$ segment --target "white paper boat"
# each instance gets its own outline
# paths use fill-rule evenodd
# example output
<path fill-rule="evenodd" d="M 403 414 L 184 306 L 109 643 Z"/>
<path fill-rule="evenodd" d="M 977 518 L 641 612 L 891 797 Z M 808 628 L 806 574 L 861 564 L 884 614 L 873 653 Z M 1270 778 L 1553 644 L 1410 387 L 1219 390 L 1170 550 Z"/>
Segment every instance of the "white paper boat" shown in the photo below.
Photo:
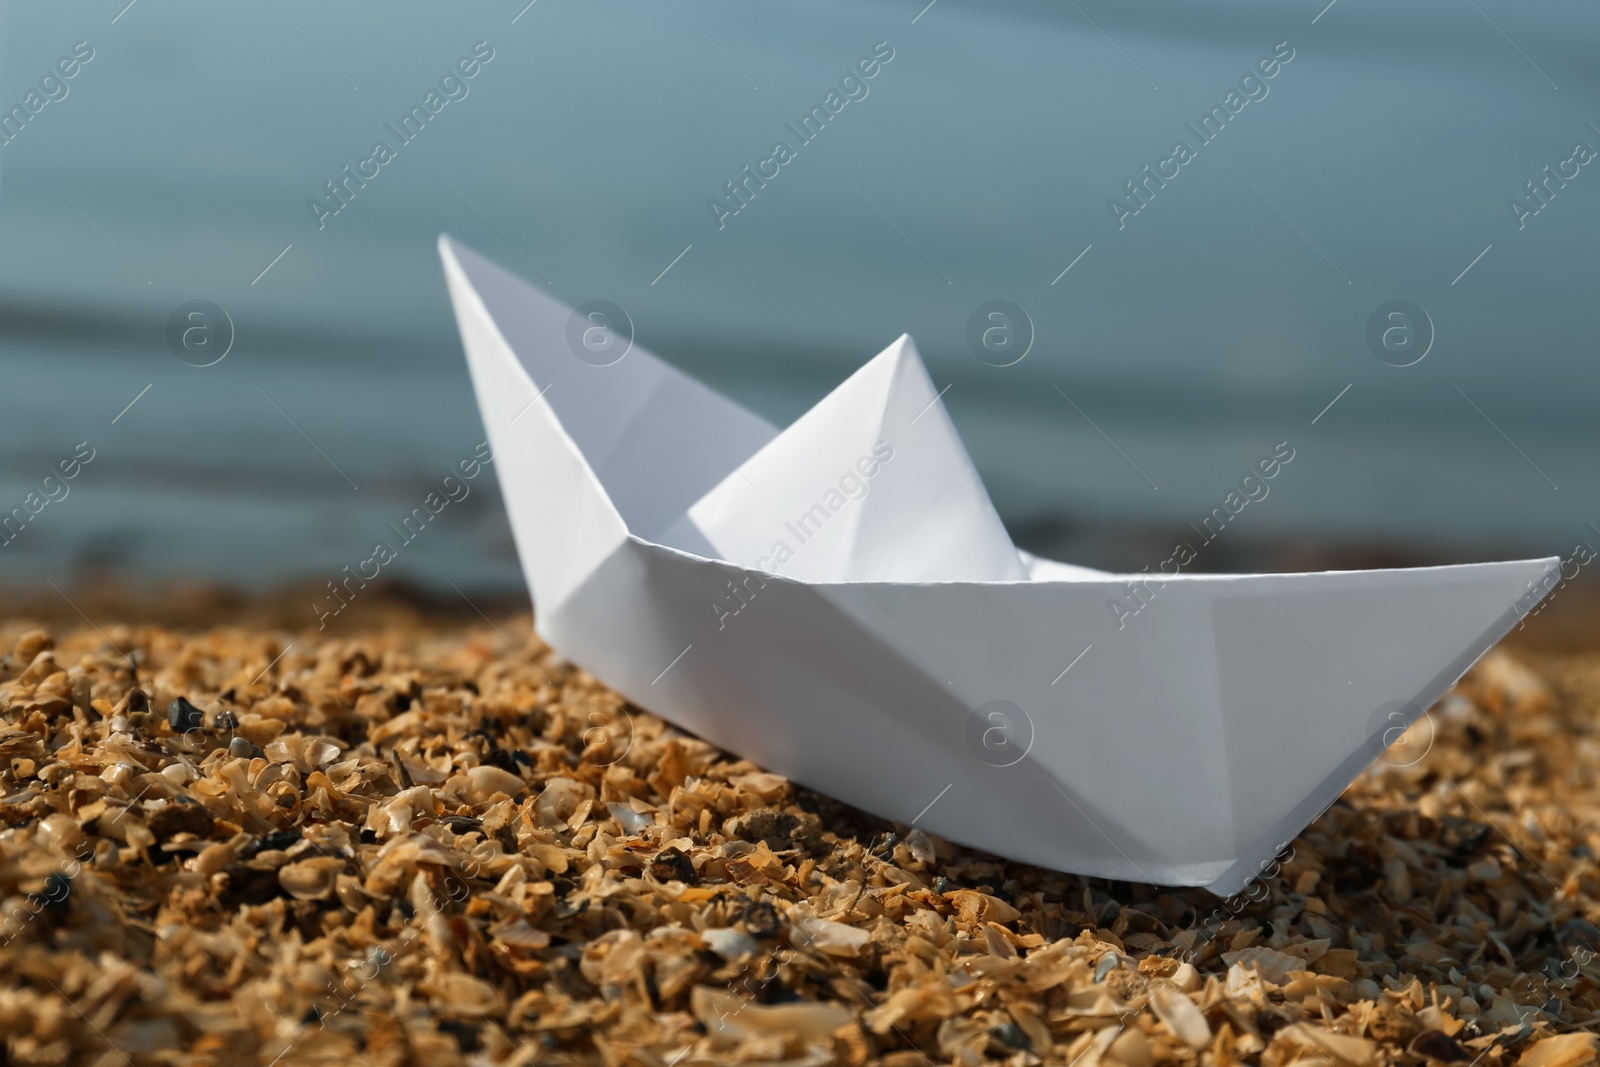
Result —
<path fill-rule="evenodd" d="M 1072 873 L 1237 892 L 1539 599 L 1559 566 L 1558 558 L 1399 570 L 1247 575 L 1119 576 L 1037 558 L 1013 548 L 909 340 L 903 337 L 783 432 L 634 345 L 617 362 L 574 355 L 571 309 L 446 237 L 440 240 L 445 273 L 542 637 L 633 702 L 726 749 L 869 812 L 1010 858 Z M 599 346 L 620 354 L 630 339 L 599 332 Z M 1140 603 L 1132 619 L 1109 605 Z"/>

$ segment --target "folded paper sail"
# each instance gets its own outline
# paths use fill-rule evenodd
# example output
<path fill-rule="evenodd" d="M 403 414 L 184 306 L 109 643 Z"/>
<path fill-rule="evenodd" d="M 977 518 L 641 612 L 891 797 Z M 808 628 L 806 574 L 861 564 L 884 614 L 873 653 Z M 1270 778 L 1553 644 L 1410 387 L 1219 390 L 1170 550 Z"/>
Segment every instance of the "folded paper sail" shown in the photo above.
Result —
<path fill-rule="evenodd" d="M 1553 585 L 1558 558 L 1382 571 L 1241 575 L 1116 575 L 1036 558 L 1013 547 L 909 338 L 903 336 L 783 432 L 633 344 L 613 363 L 579 359 L 571 339 L 590 326 L 568 307 L 448 238 L 440 238 L 445 274 L 542 637 L 633 702 L 735 753 L 877 815 L 1007 857 L 1067 872 L 1163 884 L 1204 885 L 1225 896 L 1242 888 Z"/>
<path fill-rule="evenodd" d="M 774 437 L 690 507 L 663 539 L 666 544 L 806 582 L 873 581 L 1025 581 L 1028 574 L 941 404 L 909 336 L 903 336 L 782 433 Z"/>

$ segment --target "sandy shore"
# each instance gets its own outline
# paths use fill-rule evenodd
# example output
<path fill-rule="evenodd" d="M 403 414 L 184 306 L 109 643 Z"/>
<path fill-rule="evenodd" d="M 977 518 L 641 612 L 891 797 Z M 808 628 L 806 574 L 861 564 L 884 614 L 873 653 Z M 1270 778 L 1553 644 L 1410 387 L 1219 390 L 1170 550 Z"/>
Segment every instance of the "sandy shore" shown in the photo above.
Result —
<path fill-rule="evenodd" d="M 8 1063 L 596 1063 L 660 1067 L 707 1063 L 1346 1064 L 1450 1062 L 1575 1067 L 1593 1060 L 1600 1014 L 1600 740 L 1600 654 L 1526 645 L 1492 654 L 1240 898 L 1082 879 L 1004 862 L 872 819 L 725 754 L 624 703 L 538 642 L 525 615 L 375 611 L 322 635 L 252 601 L 248 627 L 163 626 L 108 621 L 120 613 L 0 619 L 0 1025 Z M 203 600 L 151 614 L 173 623 L 218 613 Z"/>

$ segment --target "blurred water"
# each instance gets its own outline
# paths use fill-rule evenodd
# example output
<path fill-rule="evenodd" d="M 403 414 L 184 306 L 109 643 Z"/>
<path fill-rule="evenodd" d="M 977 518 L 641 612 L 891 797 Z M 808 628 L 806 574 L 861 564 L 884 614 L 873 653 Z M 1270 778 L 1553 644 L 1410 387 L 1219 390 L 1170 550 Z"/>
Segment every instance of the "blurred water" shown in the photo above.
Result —
<path fill-rule="evenodd" d="M 1600 19 L 1592 5 L 1417 2 L 992 3 L 622 4 L 345 5 L 111 1 L 77 5 L 12 4 L 4 14 L 0 106 L 11 108 L 80 40 L 95 54 L 0 150 L 0 505 L 9 510 L 82 440 L 96 459 L 0 553 L 0 579 L 58 577 L 88 563 L 252 582 L 333 574 L 358 560 L 482 438 L 433 247 L 444 229 L 573 303 L 602 296 L 629 309 L 640 341 L 778 421 L 788 421 L 902 331 L 913 333 L 1006 520 L 1018 531 L 1104 531 L 1077 544 L 1097 565 L 1141 558 L 1116 531 L 1180 530 L 1209 513 L 1256 460 L 1287 439 L 1297 457 L 1227 538 L 1410 542 L 1439 553 L 1563 552 L 1599 518 L 1592 301 L 1598 172 L 1586 165 L 1520 230 L 1507 201 L 1597 135 Z M 516 579 L 514 554 L 489 477 L 402 553 L 397 572 L 470 586 Z M 494 57 L 320 229 L 306 202 L 371 146 L 482 40 Z M 225 307 L 238 335 L 226 359 L 201 369 L 175 359 L 164 337 L 169 313 L 196 298 Z M 1021 363 L 990 367 L 968 350 L 968 317 L 995 297 L 1026 308 L 1037 337 Z M 1368 316 L 1394 298 L 1421 304 L 1437 330 L 1426 359 L 1396 368 L 1368 350 Z M 810 144 L 787 131 L 881 40 L 894 55 Z M 1282 41 L 1294 55 L 1209 145 L 1187 130 Z M 706 202 L 785 139 L 797 155 L 721 229 Z M 1107 203 L 1184 138 L 1197 154 L 1120 229 Z"/>

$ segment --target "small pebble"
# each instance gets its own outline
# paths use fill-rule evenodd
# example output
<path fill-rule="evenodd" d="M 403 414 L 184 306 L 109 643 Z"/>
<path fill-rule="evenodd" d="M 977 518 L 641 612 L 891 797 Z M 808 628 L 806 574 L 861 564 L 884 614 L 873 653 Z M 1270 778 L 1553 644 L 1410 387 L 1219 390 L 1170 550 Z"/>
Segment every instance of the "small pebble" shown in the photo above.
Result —
<path fill-rule="evenodd" d="M 296 829 L 273 831 L 259 836 L 244 845 L 240 853 L 240 858 L 247 860 L 261 852 L 286 850 L 302 839 L 302 833 Z"/>
<path fill-rule="evenodd" d="M 689 857 L 676 847 L 669 847 L 659 851 L 650 863 L 650 873 L 657 879 L 664 882 L 677 880 L 690 884 L 698 882 L 698 875 Z"/>
<path fill-rule="evenodd" d="M 227 751 L 230 757 L 247 759 L 264 758 L 264 751 L 258 746 L 242 737 L 234 737 L 229 743 Z"/>
<path fill-rule="evenodd" d="M 1410 1044 L 1410 1052 L 1443 1063 L 1466 1062 L 1472 1059 L 1472 1055 L 1450 1037 L 1438 1030 L 1427 1030 L 1417 1035 Z"/>
<path fill-rule="evenodd" d="M 181 696 L 169 703 L 168 710 L 168 719 L 173 730 L 180 733 L 201 728 L 204 722 L 204 713 Z"/>
<path fill-rule="evenodd" d="M 776 937 L 779 930 L 779 921 L 776 909 L 769 901 L 755 901 L 746 905 L 743 912 L 742 919 L 745 930 L 753 937 L 766 940 Z"/>
<path fill-rule="evenodd" d="M 59 870 L 48 874 L 44 888 L 40 893 L 32 896 L 36 904 L 55 910 L 66 910 L 69 906 L 69 899 L 71 891 L 71 879 Z"/>
<path fill-rule="evenodd" d="M 1024 1032 L 1013 1022 L 1008 1021 L 997 1027 L 991 1032 L 999 1042 L 1009 1048 L 1016 1050 L 1031 1050 L 1031 1043 Z"/>

